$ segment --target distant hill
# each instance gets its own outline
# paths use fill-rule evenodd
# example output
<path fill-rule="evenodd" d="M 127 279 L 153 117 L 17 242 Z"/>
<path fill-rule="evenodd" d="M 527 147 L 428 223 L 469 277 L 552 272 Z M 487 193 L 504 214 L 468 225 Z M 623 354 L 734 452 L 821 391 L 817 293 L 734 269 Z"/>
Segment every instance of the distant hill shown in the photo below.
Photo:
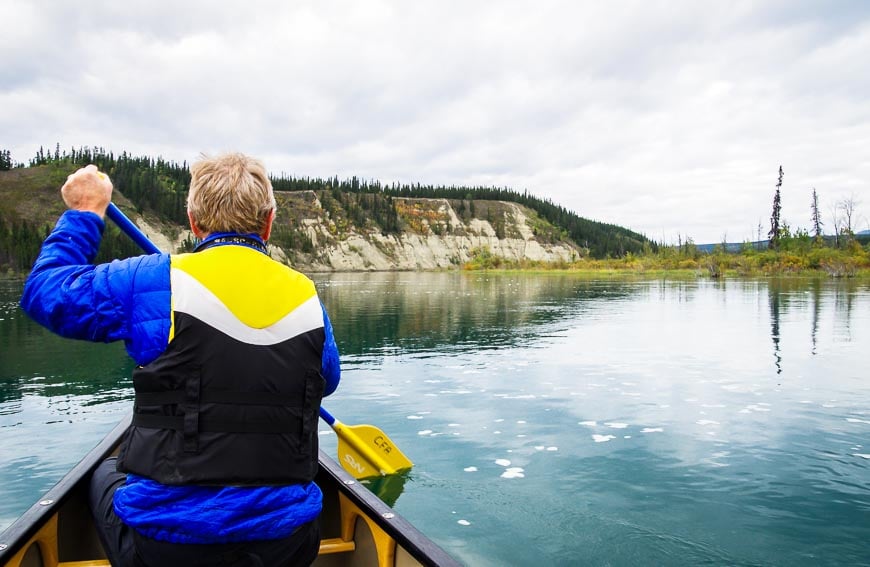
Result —
<path fill-rule="evenodd" d="M 762 240 L 745 243 L 725 243 L 726 251 L 730 253 L 734 253 L 742 251 L 747 244 L 757 250 L 766 250 L 769 245 L 769 240 Z M 702 244 L 696 245 L 698 251 L 702 253 L 713 253 L 717 248 L 723 245 L 720 243 L 711 243 L 709 244 Z M 865 230 L 855 233 L 856 240 L 862 244 L 866 244 L 870 239 L 870 230 Z M 823 238 L 827 245 L 832 246 L 837 240 L 834 235 L 824 235 Z"/>
<path fill-rule="evenodd" d="M 279 207 L 272 238 L 273 254 L 295 266 L 314 270 L 359 269 L 420 269 L 461 265 L 479 254 L 489 254 L 509 260 L 568 261 L 581 256 L 618 257 L 656 247 L 649 239 L 622 227 L 586 219 L 547 200 L 504 188 L 407 185 L 384 185 L 376 181 L 347 180 L 281 176 L 272 179 Z M 190 180 L 189 166 L 148 157 L 138 157 L 85 148 L 61 153 L 59 146 L 53 154 L 42 149 L 27 167 L 18 166 L 4 150 L 0 174 L 0 269 L 28 270 L 44 236 L 64 209 L 57 191 L 69 173 L 84 164 L 95 163 L 110 174 L 115 187 L 114 200 L 161 248 L 172 251 L 187 249 L 191 243 L 186 230 L 185 202 Z M 136 254 L 136 250 L 113 228 L 106 233 L 103 256 Z"/>
<path fill-rule="evenodd" d="M 702 253 L 712 253 L 717 247 L 721 247 L 722 243 L 700 244 L 696 245 L 698 251 Z M 726 243 L 725 246 L 728 253 L 735 253 L 740 251 L 744 248 L 744 243 Z M 753 248 L 761 250 L 768 248 L 768 240 L 764 240 L 762 241 L 757 241 L 749 243 Z"/>

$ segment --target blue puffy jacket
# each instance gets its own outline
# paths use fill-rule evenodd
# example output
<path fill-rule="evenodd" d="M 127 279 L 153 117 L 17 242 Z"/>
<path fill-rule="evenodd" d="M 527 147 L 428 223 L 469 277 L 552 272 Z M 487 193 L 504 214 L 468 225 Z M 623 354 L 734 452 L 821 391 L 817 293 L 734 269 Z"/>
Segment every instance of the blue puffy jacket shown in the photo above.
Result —
<path fill-rule="evenodd" d="M 105 225 L 99 216 L 90 212 L 66 211 L 45 242 L 25 285 L 20 306 L 36 321 L 64 337 L 105 342 L 123 340 L 130 355 L 137 364 L 145 365 L 157 358 L 167 347 L 170 329 L 170 255 L 154 254 L 93 265 Z M 144 535 L 164 541 L 196 544 L 223 543 L 287 537 L 298 526 L 314 519 L 321 511 L 322 495 L 314 483 L 298 485 L 258 487 L 168 486 L 130 474 L 126 484 L 115 492 L 115 511 L 123 521 Z M 330 321 L 324 309 L 323 314 L 326 338 L 323 351 L 322 374 L 326 382 L 325 396 L 336 390 L 340 377 L 339 358 Z"/>

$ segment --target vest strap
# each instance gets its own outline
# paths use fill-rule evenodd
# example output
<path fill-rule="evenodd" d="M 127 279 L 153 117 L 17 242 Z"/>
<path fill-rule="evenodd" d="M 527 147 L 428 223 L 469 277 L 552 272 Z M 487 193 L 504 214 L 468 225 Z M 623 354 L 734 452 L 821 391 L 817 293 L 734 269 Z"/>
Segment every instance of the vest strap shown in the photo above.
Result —
<path fill-rule="evenodd" d="M 198 432 L 245 433 L 286 434 L 297 434 L 301 432 L 301 418 L 287 418 L 265 422 L 258 422 L 227 420 L 221 420 L 198 416 L 196 420 L 199 428 Z M 178 431 L 182 431 L 186 434 L 187 416 L 172 416 L 141 414 L 134 414 L 132 421 L 133 426 L 150 429 L 168 429 Z"/>
<path fill-rule="evenodd" d="M 184 401 L 181 406 L 183 411 L 183 449 L 185 453 L 194 454 L 198 453 L 198 440 L 200 412 L 201 378 L 200 373 L 197 368 L 185 382 Z"/>
<path fill-rule="evenodd" d="M 207 389 L 201 392 L 201 404 L 261 405 L 266 406 L 282 406 L 293 407 L 298 404 L 298 399 L 292 396 L 260 391 L 236 391 Z M 154 406 L 180 404 L 185 403 L 185 392 L 181 390 L 171 390 L 156 392 L 135 392 L 135 402 L 140 406 Z"/>

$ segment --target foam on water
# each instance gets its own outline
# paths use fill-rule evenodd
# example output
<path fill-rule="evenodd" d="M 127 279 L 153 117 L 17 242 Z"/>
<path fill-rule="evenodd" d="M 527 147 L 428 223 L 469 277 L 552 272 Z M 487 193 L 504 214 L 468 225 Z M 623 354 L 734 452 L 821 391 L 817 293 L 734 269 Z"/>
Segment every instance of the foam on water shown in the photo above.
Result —
<path fill-rule="evenodd" d="M 763 407 L 765 406 L 769 406 L 769 404 L 751 404 L 740 410 L 739 413 L 763 412 L 767 412 L 771 411 L 769 407 Z"/>
<path fill-rule="evenodd" d="M 457 523 L 464 526 L 468 526 L 472 524 L 468 521 L 464 519 L 461 519 L 457 521 Z"/>
<path fill-rule="evenodd" d="M 588 426 L 592 427 L 597 426 L 597 422 L 595 421 L 580 421 L 582 422 L 578 422 L 578 425 Z"/>
<path fill-rule="evenodd" d="M 524 469 L 519 467 L 509 467 L 502 473 L 501 478 L 524 478 Z"/>
<path fill-rule="evenodd" d="M 496 396 L 504 399 L 513 400 L 532 399 L 536 399 L 537 396 L 532 394 L 518 395 L 512 395 L 500 394 Z"/>
<path fill-rule="evenodd" d="M 468 466 L 470 467 L 463 468 L 464 472 L 476 472 L 478 471 L 477 467 L 473 466 Z"/>
<path fill-rule="evenodd" d="M 607 442 L 615 438 L 615 436 L 611 435 L 603 435 L 593 434 L 592 437 L 593 439 L 596 443 Z"/>
<path fill-rule="evenodd" d="M 663 428 L 657 427 L 649 427 L 641 429 L 641 433 L 645 433 L 664 432 Z"/>
<path fill-rule="evenodd" d="M 870 424 L 870 421 L 856 418 L 846 418 L 846 421 L 850 423 L 859 423 Z"/>
<path fill-rule="evenodd" d="M 511 461 L 506 459 L 497 459 L 496 461 L 495 459 L 495 464 L 505 467 L 509 467 L 511 463 Z"/>
<path fill-rule="evenodd" d="M 628 423 L 614 422 L 609 422 L 604 424 L 608 427 L 616 429 L 623 429 L 628 427 Z"/>

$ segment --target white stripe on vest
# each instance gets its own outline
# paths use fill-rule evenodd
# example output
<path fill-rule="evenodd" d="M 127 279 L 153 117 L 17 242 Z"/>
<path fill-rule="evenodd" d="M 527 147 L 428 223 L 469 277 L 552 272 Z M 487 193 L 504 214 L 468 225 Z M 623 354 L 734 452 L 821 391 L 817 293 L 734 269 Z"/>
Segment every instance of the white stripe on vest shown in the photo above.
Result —
<path fill-rule="evenodd" d="M 286 316 L 270 326 L 260 329 L 250 327 L 242 322 L 206 287 L 192 276 L 180 269 L 171 269 L 171 280 L 173 304 L 173 311 L 185 313 L 194 317 L 215 329 L 243 343 L 255 345 L 270 345 L 279 343 L 324 326 L 322 310 L 319 299 L 316 294 L 300 305 Z"/>

